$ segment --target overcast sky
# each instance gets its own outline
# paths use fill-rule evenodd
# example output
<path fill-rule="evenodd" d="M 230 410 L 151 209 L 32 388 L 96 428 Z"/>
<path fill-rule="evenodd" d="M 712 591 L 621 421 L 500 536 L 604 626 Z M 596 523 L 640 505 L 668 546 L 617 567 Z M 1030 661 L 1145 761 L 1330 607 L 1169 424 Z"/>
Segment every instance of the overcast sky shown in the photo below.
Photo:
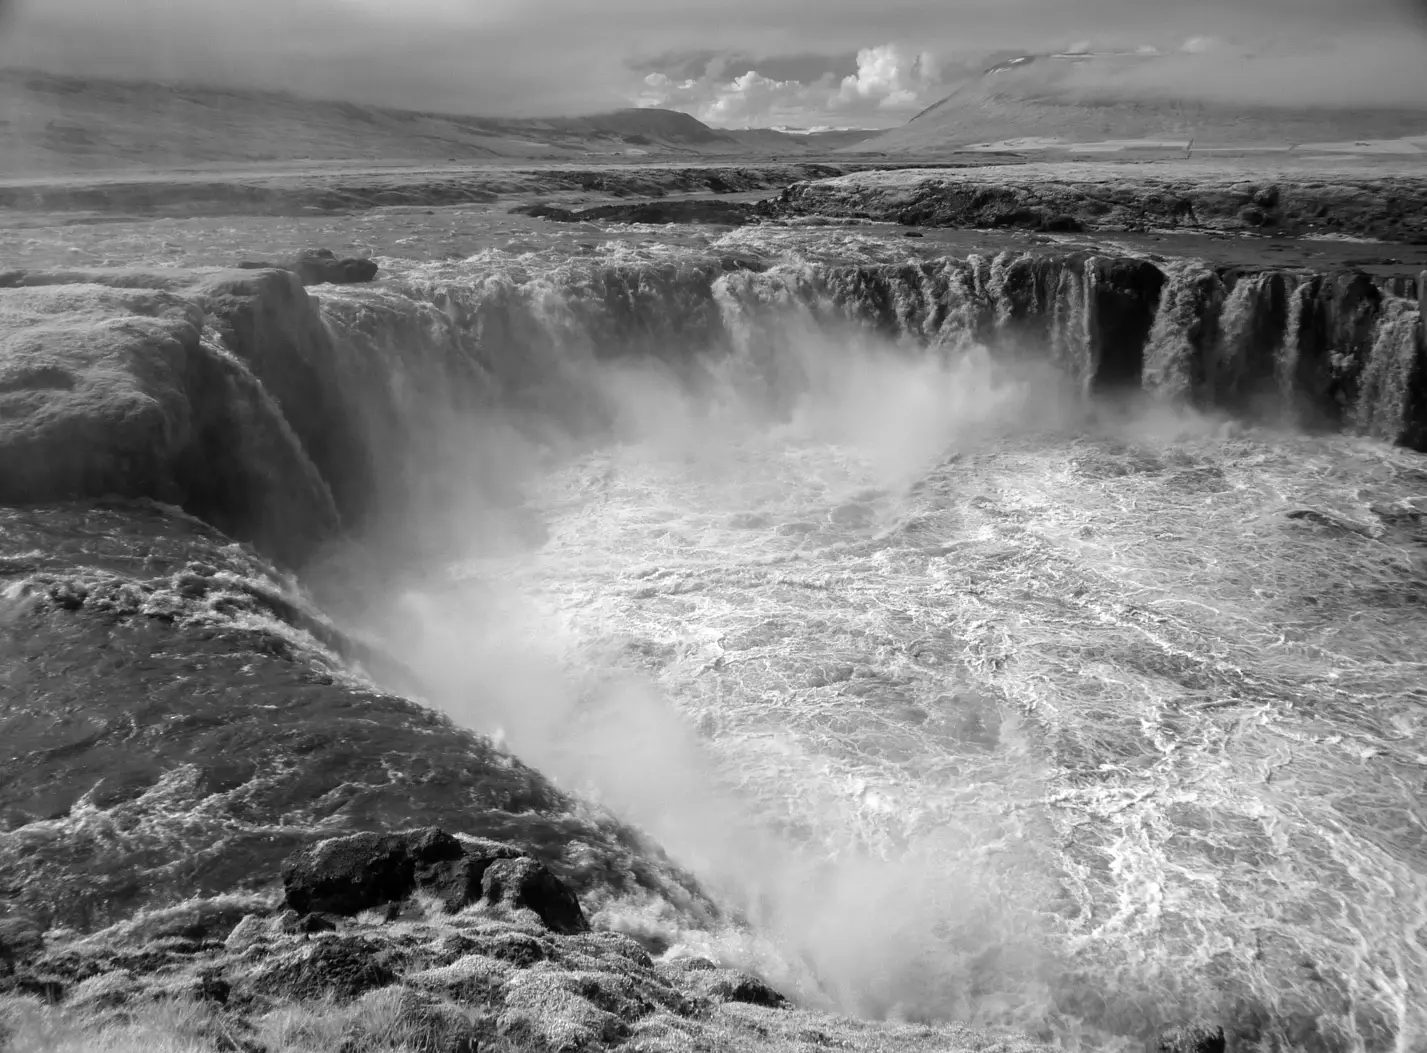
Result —
<path fill-rule="evenodd" d="M 1153 48 L 1166 58 L 1121 89 L 1277 102 L 1427 103 L 1427 0 L 704 0 L 172 0 L 11 0 L 0 19 L 0 64 L 77 73 L 261 86 L 332 98 L 491 115 L 552 115 L 639 105 L 669 106 L 721 125 L 884 126 L 901 123 L 998 52 Z"/>

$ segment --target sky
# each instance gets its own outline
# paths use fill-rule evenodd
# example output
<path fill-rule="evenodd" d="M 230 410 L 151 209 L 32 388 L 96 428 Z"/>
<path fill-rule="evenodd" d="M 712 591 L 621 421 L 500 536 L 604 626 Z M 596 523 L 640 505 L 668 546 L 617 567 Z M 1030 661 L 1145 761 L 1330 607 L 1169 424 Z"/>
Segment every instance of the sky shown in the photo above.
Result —
<path fill-rule="evenodd" d="M 1141 51 L 1147 59 L 1081 89 L 1276 103 L 1427 104 L 1427 0 L 702 0 L 245 0 L 240 5 L 201 0 L 0 0 L 0 65 L 61 72 L 256 87 L 369 103 L 496 116 L 575 114 L 636 105 L 681 109 L 719 127 L 884 127 L 898 125 L 998 58 L 1022 52 Z"/>

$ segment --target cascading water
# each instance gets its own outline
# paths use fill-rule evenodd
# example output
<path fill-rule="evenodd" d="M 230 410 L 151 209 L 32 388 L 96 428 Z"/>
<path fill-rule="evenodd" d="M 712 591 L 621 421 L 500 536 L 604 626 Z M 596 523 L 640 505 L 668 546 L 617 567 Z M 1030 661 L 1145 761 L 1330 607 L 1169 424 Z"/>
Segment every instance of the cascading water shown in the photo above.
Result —
<path fill-rule="evenodd" d="M 323 291 L 323 312 L 385 476 L 407 487 L 477 457 L 486 475 L 507 468 L 520 514 L 541 524 L 524 546 L 452 548 L 443 580 L 411 589 L 368 626 L 433 684 L 437 703 L 483 730 L 501 729 L 524 758 L 600 795 L 655 833 L 752 927 L 710 931 L 666 903 L 605 903 L 596 922 L 753 964 L 805 999 L 867 1014 L 959 1018 L 1026 1029 L 1069 1048 L 1134 1048 L 1166 1022 L 1212 1019 L 1267 1049 L 1410 1050 L 1427 1041 L 1427 838 L 1422 809 L 1427 574 L 1421 456 L 1362 438 L 1225 429 L 1185 407 L 1253 412 L 1266 421 L 1332 422 L 1392 442 L 1420 435 L 1423 341 L 1416 304 L 1372 286 L 1273 273 L 1225 276 L 1199 263 L 1163 267 L 1082 255 L 981 259 L 810 259 L 791 245 L 752 246 L 738 233 L 699 249 L 620 248 L 575 259 L 498 255 L 404 270 L 384 288 Z M 1159 403 L 1109 423 L 1025 355 L 1031 349 L 1079 394 L 1139 382 Z M 503 439 L 468 429 L 477 417 L 510 427 Z"/>

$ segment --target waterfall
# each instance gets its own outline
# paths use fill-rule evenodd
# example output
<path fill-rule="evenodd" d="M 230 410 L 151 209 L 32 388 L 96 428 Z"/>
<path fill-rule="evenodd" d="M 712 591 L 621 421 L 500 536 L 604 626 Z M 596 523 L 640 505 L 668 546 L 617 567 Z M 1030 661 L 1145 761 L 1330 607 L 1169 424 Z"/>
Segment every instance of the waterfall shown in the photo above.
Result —
<path fill-rule="evenodd" d="M 1169 268 L 1144 355 L 1142 385 L 1145 390 L 1167 401 L 1190 401 L 1202 384 L 1206 349 L 1213 346 L 1213 333 L 1219 323 L 1217 317 L 1223 287 L 1215 273 L 1200 261 L 1189 261 Z"/>
<path fill-rule="evenodd" d="M 381 285 L 324 288 L 320 307 L 338 375 L 329 379 L 365 448 L 363 465 L 349 474 L 369 481 L 367 506 L 400 503 L 411 465 L 438 462 L 451 435 L 471 435 L 472 421 L 507 414 L 525 429 L 569 435 L 607 429 L 620 412 L 600 371 L 619 361 L 657 369 L 690 391 L 713 382 L 777 414 L 823 370 L 818 349 L 850 344 L 902 354 L 932 353 L 949 361 L 981 348 L 995 355 L 1048 359 L 1082 393 L 1117 387 L 1143 390 L 1159 398 L 1251 416 L 1287 416 L 1305 426 L 1347 426 L 1390 441 L 1426 444 L 1427 399 L 1414 394 L 1423 383 L 1415 281 L 1385 278 L 1387 293 L 1363 276 L 1324 277 L 1274 271 L 1225 273 L 1200 260 L 1175 263 L 1073 252 L 908 260 L 896 263 L 823 263 L 787 256 L 764 267 L 688 251 L 677 258 L 591 255 L 574 259 L 490 258 L 413 269 Z M 345 518 L 361 503 L 349 498 L 355 483 L 334 481 L 334 459 L 313 455 Z"/>
<path fill-rule="evenodd" d="M 1290 297 L 1284 335 L 1274 352 L 1274 373 L 1285 417 L 1292 423 L 1298 419 L 1299 408 L 1296 399 L 1300 354 L 1304 323 L 1313 294 L 1313 283 L 1304 280 L 1295 287 Z"/>
<path fill-rule="evenodd" d="M 1412 425 L 1410 415 L 1414 394 L 1411 383 L 1415 378 L 1420 385 L 1422 379 L 1419 361 L 1419 331 L 1421 323 L 1418 304 L 1393 295 L 1384 301 L 1370 357 L 1359 381 L 1359 394 L 1352 423 L 1358 432 L 1393 442 L 1399 442 Z"/>
<path fill-rule="evenodd" d="M 1074 381 L 1079 390 L 1088 390 L 1093 369 L 1090 351 L 1090 327 L 1087 290 L 1094 282 L 1094 271 L 1088 261 L 1080 271 L 1067 266 L 1060 270 L 1052 303 L 1052 315 L 1050 327 L 1050 350 L 1052 361 Z"/>

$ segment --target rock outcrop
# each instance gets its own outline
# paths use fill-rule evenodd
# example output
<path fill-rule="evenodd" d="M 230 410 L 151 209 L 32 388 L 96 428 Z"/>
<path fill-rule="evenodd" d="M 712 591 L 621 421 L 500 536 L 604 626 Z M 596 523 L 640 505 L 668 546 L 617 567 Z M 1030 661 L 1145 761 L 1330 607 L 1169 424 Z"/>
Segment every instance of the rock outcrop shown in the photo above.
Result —
<path fill-rule="evenodd" d="M 312 1049 L 367 1048 L 367 1043 L 440 1053 L 466 1053 L 489 1048 L 595 1051 L 619 1047 L 653 1050 L 716 1049 L 749 1053 L 768 1048 L 835 1048 L 900 1053 L 984 1049 L 993 1036 L 963 1026 L 854 1021 L 797 1008 L 763 978 L 698 956 L 655 956 L 630 936 L 542 915 L 526 903 L 533 891 L 558 886 L 573 903 L 570 891 L 521 848 L 424 829 L 345 836 L 311 845 L 283 868 L 287 903 L 340 908 L 340 914 L 299 914 L 258 893 L 202 897 L 146 912 L 88 935 L 57 931 L 46 945 L 31 933 L 14 939 L 11 926 L 0 922 L 0 1032 L 20 1049 L 51 1027 L 96 1037 L 110 1027 L 141 1024 L 162 1035 L 177 1027 L 202 1048 L 275 1049 L 275 1036 L 301 1034 Z M 452 885 L 459 861 L 484 862 L 483 896 L 453 909 L 440 893 L 473 891 L 469 869 Z M 410 901 L 400 911 L 380 912 L 363 907 L 434 887 L 439 895 Z M 1008 1053 L 1045 1053 L 1045 1046 L 1003 1033 L 994 1042 Z"/>
<path fill-rule="evenodd" d="M 1330 233 L 1419 243 L 1427 241 L 1427 180 L 1419 176 L 1368 177 L 1317 175 L 1311 180 L 1288 177 L 1249 182 L 1240 174 L 1203 167 L 1157 172 L 1135 166 L 1068 163 L 973 167 L 957 169 L 869 171 L 791 185 L 769 204 L 770 214 L 856 217 L 921 226 L 1006 228 L 1053 231 L 1110 231 L 1155 228 L 1189 230 L 1240 231 L 1297 235 Z"/>
<path fill-rule="evenodd" d="M 199 1040 L 224 1035 L 220 1048 L 270 1048 L 275 1028 L 299 1029 L 316 1048 L 359 1048 L 374 1040 L 437 1053 L 493 1048 L 564 1050 L 718 1048 L 752 1053 L 772 1043 L 899 1051 L 981 1049 L 990 1037 L 966 1027 L 853 1022 L 800 1009 L 760 977 L 701 957 L 669 956 L 657 961 L 638 941 L 617 932 L 590 932 L 571 891 L 520 847 L 430 829 L 374 832 L 324 840 L 296 854 L 283 868 L 287 908 L 260 893 L 203 897 L 148 911 L 86 936 L 58 930 L 47 944 L 29 928 L 0 921 L 0 1031 L 23 1048 L 34 1030 L 59 1025 L 87 1034 L 154 1015 L 155 1027 L 195 1026 Z M 1042 1053 L 1036 1043 L 1003 1035 L 996 1041 L 1010 1053 Z M 298 909 L 330 907 L 335 913 L 298 915 Z M 372 910 L 414 896 L 397 911 Z"/>
<path fill-rule="evenodd" d="M 191 516 L 141 500 L 0 509 L 6 556 L 0 563 L 0 684 L 0 882 L 7 911 L 35 919 L 41 928 L 65 926 L 87 932 L 183 897 L 236 894 L 274 880 L 285 860 L 309 846 L 342 835 L 431 825 L 521 846 L 577 894 L 625 894 L 676 903 L 693 918 L 718 916 L 708 899 L 654 845 L 601 810 L 590 810 L 487 740 L 350 673 L 352 664 L 415 696 L 426 693 L 411 672 L 344 637 L 267 563 Z M 456 867 L 456 899 L 485 894 L 484 875 Z M 517 884 L 516 906 L 550 904 L 537 893 Z"/>
<path fill-rule="evenodd" d="M 801 272 L 714 256 L 690 265 L 609 266 L 553 290 L 545 283 L 334 290 L 325 306 L 287 270 L 155 275 L 114 272 L 9 275 L 0 286 L 0 502 L 26 503 L 119 496 L 172 503 L 288 565 L 298 568 L 340 534 L 378 515 L 443 498 L 433 483 L 492 406 L 559 420 L 566 430 L 600 429 L 611 411 L 590 385 L 589 362 L 609 355 L 662 356 L 674 370 L 697 370 L 700 357 L 726 354 L 739 339 L 759 339 L 770 305 L 877 328 L 893 338 L 952 344 L 967 340 L 1051 359 L 1086 392 L 1139 391 L 1214 409 L 1359 432 L 1416 448 L 1427 448 L 1427 346 L 1420 315 L 1423 282 L 1409 276 L 1375 277 L 1363 272 L 1257 271 L 1049 248 L 1042 252 L 890 264 L 829 264 Z M 548 310 L 551 296 L 564 296 L 565 315 Z M 778 320 L 772 318 L 766 338 L 776 345 Z"/>
<path fill-rule="evenodd" d="M 319 302 L 305 292 L 301 278 L 286 270 L 268 270 L 238 275 L 222 275 L 199 282 L 191 291 L 224 347 L 247 367 L 280 409 L 285 420 L 329 488 L 340 517 L 348 526 L 356 523 L 369 508 L 377 483 L 372 450 L 377 437 L 363 435 L 360 418 L 352 404 L 354 395 L 345 382 L 351 367 L 343 361 L 321 316 Z"/>
<path fill-rule="evenodd" d="M 550 930 L 567 934 L 588 931 L 589 925 L 573 893 L 545 867 L 520 848 L 483 839 L 456 838 L 434 827 L 394 834 L 363 833 L 321 841 L 290 858 L 281 870 L 287 904 L 300 913 L 321 912 L 349 916 L 368 910 L 398 905 L 418 893 L 434 898 L 451 914 L 482 900 L 488 905 L 533 912 Z"/>
<path fill-rule="evenodd" d="M 290 271 L 296 275 L 303 286 L 326 284 L 355 284 L 369 282 L 375 279 L 379 269 L 375 261 L 363 258 L 337 258 L 330 249 L 307 249 L 288 260 L 273 262 L 259 262 L 247 261 L 238 264 L 239 269 L 278 269 Z"/>
<path fill-rule="evenodd" d="M 340 519 L 328 486 L 272 397 L 247 369 L 204 337 L 205 315 L 198 301 L 169 291 L 100 283 L 96 281 L 0 289 L 0 314 L 6 325 L 0 340 L 0 503 L 23 504 L 112 495 L 151 498 L 180 505 L 234 536 L 249 539 L 284 561 L 297 562 L 339 529 Z"/>
<path fill-rule="evenodd" d="M 560 222 L 597 222 L 671 224 L 715 224 L 739 226 L 758 221 L 761 210 L 757 203 L 698 198 L 665 200 L 595 206 L 581 209 L 570 209 L 544 203 L 516 207 L 512 212 Z"/>
<path fill-rule="evenodd" d="M 38 1029 L 59 1024 L 91 1035 L 125 1021 L 192 1021 L 200 1041 L 222 1035 L 218 1048 L 271 1048 L 277 1029 L 298 1030 L 315 1049 L 364 1048 L 367 1041 L 438 1053 L 494 1048 L 594 1051 L 623 1046 L 653 1050 L 701 1048 L 754 1052 L 772 1044 L 915 1053 L 926 1048 L 969 1050 L 984 1047 L 990 1036 L 955 1025 L 917 1026 L 851 1021 L 798 1009 L 759 977 L 700 958 L 655 959 L 634 939 L 614 932 L 558 933 L 532 921 L 526 911 L 505 918 L 478 907 L 451 914 L 343 918 L 316 930 L 252 896 L 240 921 L 232 920 L 237 900 L 197 900 L 80 938 L 67 934 L 0 980 L 0 1029 L 21 1045 Z M 1007 1053 L 1041 1053 L 1044 1047 L 1010 1036 L 997 1036 Z"/>

